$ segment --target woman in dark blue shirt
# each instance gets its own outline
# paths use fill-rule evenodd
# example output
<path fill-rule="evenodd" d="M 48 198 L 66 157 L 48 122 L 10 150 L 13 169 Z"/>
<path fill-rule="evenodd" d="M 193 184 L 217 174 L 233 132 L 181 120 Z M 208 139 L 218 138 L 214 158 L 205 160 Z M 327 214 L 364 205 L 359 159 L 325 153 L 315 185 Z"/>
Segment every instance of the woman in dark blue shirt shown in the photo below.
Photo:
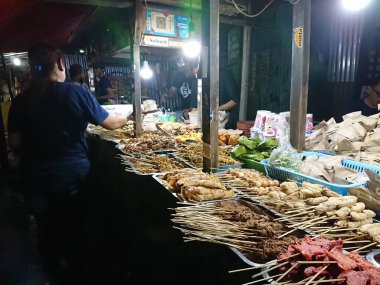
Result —
<path fill-rule="evenodd" d="M 31 81 L 27 90 L 15 98 L 11 106 L 9 117 L 9 143 L 12 148 L 19 151 L 21 158 L 21 165 L 24 181 L 27 188 L 32 212 L 39 227 L 39 238 L 40 250 L 45 272 L 51 285 L 58 284 L 77 284 L 73 272 L 78 272 L 80 246 L 77 241 L 81 238 L 79 232 L 81 228 L 78 216 L 80 206 L 78 202 L 81 186 L 85 181 L 90 169 L 90 163 L 87 156 L 87 146 L 84 136 L 88 123 L 102 126 L 108 129 L 114 129 L 124 126 L 127 122 L 127 118 L 113 118 L 103 109 L 92 95 L 80 86 L 65 82 L 65 70 L 62 52 L 56 47 L 49 44 L 40 44 L 31 48 L 28 54 L 31 73 Z"/>

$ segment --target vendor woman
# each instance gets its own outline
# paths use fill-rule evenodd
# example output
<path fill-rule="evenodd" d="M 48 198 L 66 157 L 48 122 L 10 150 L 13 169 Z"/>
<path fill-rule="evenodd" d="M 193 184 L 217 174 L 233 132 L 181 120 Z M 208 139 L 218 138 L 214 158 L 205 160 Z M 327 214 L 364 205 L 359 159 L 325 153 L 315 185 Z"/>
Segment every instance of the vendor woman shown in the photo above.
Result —
<path fill-rule="evenodd" d="M 353 105 L 352 111 L 361 111 L 362 115 L 369 116 L 379 113 L 378 106 L 379 103 L 380 105 L 380 77 L 376 77 L 372 80 L 368 81 L 366 85 L 362 87 L 360 99 L 357 99 L 354 103 L 354 107 Z"/>
<path fill-rule="evenodd" d="M 83 236 L 81 232 L 79 195 L 90 169 L 90 164 L 87 154 L 87 146 L 84 136 L 88 123 L 102 126 L 107 129 L 114 129 L 125 126 L 128 118 L 116 118 L 111 116 L 104 110 L 90 93 L 80 86 L 65 82 L 65 66 L 63 53 L 56 47 L 50 44 L 40 44 L 31 48 L 28 53 L 31 76 L 31 81 L 27 89 L 13 100 L 9 116 L 9 144 L 15 150 L 19 151 L 21 158 L 21 168 L 23 172 L 23 181 L 28 193 L 31 209 L 37 223 L 39 232 L 39 247 L 45 273 L 51 285 L 60 284 L 83 284 L 76 273 L 81 272 L 81 262 L 83 245 L 79 243 Z"/>

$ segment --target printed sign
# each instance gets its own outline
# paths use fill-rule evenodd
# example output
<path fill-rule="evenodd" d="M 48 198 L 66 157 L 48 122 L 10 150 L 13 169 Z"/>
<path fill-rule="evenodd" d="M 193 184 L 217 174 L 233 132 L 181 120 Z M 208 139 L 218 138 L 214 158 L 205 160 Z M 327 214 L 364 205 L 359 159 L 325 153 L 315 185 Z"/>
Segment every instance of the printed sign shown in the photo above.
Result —
<path fill-rule="evenodd" d="M 146 34 L 150 35 L 163 36 L 172 37 L 176 37 L 176 19 L 175 15 L 168 13 L 170 12 L 165 12 L 153 11 L 147 10 L 146 15 Z"/>
<path fill-rule="evenodd" d="M 178 37 L 181 39 L 187 39 L 189 36 L 189 25 L 190 21 L 189 17 L 177 16 L 176 17 L 177 21 Z"/>
<path fill-rule="evenodd" d="M 169 47 L 169 40 L 167 37 L 163 37 L 149 36 L 145 35 L 147 36 L 144 36 L 144 40 L 143 41 L 144 45 L 158 47 Z"/>
<path fill-rule="evenodd" d="M 303 29 L 302 27 L 298 27 L 294 29 L 294 41 L 295 45 L 299 48 L 302 48 L 303 46 Z"/>

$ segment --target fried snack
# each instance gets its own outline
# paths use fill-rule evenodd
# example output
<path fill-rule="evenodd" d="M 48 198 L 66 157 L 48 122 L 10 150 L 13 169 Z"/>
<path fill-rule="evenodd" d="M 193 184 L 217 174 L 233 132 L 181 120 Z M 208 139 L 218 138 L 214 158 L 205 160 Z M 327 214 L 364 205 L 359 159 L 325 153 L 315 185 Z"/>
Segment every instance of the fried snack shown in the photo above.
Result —
<path fill-rule="evenodd" d="M 203 145 L 200 143 L 187 143 L 179 146 L 179 155 L 186 160 L 192 164 L 200 168 L 203 166 Z M 220 147 L 219 150 L 219 165 L 222 166 L 237 164 L 241 163 L 230 156 L 230 152 L 231 148 L 229 147 Z"/>
<path fill-rule="evenodd" d="M 197 202 L 235 197 L 236 195 L 233 189 L 227 189 L 221 182 L 218 177 L 208 173 L 204 173 L 200 170 L 188 169 L 183 169 L 168 173 L 164 175 L 163 179 L 167 181 L 170 186 L 173 187 L 174 191 L 178 192 L 181 198 L 187 201 L 193 201 Z"/>
<path fill-rule="evenodd" d="M 141 137 L 125 139 L 121 140 L 121 143 L 125 145 L 123 151 L 127 153 L 143 153 L 164 150 L 171 150 L 176 148 L 176 144 L 170 137 L 166 137 L 159 134 L 149 133 L 145 133 L 140 136 Z"/>

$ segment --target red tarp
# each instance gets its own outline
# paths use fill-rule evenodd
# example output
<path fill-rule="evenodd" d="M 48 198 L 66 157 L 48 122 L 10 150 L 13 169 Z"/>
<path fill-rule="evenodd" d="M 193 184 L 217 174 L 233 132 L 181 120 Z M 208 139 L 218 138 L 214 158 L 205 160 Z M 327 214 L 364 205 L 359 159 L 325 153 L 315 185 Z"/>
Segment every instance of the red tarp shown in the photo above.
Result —
<path fill-rule="evenodd" d="M 67 43 L 72 33 L 78 28 L 79 24 L 83 21 L 94 6 L 89 6 L 74 4 L 67 4 L 47 2 L 40 0 L 0 0 L 0 51 L 4 52 L 25 51 L 32 45 L 39 42 L 49 42 L 59 46 Z"/>

